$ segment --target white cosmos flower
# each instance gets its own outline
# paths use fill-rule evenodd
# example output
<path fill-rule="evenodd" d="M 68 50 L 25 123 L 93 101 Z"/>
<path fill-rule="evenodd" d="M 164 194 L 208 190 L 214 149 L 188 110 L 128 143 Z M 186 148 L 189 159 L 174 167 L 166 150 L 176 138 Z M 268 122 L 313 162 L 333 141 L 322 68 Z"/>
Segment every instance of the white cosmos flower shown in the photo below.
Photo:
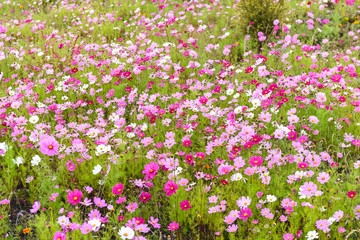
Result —
<path fill-rule="evenodd" d="M 182 167 L 178 167 L 174 172 L 174 176 L 175 174 L 176 176 L 180 174 L 181 172 L 182 174 L 183 168 Z"/>
<path fill-rule="evenodd" d="M 92 225 L 93 229 L 97 229 L 95 228 L 101 227 L 101 223 L 100 219 L 97 218 L 93 218 L 93 219 L 88 222 L 88 223 Z"/>
<path fill-rule="evenodd" d="M 252 113 L 248 113 L 247 117 L 249 118 L 253 118 L 254 116 L 254 114 Z"/>
<path fill-rule="evenodd" d="M 260 106 L 261 105 L 261 101 L 259 99 L 255 99 L 250 102 L 252 103 L 254 108 L 256 108 Z"/>
<path fill-rule="evenodd" d="M 226 94 L 228 95 L 232 95 L 234 93 L 234 89 L 230 88 L 228 90 L 227 88 Z"/>
<path fill-rule="evenodd" d="M 18 167 L 21 163 L 22 165 L 24 161 L 24 158 L 20 156 L 18 157 L 15 158 L 17 159 L 13 159 L 13 161 L 16 165 L 17 164 Z"/>
<path fill-rule="evenodd" d="M 36 156 L 33 156 L 31 163 L 32 166 L 37 166 L 41 161 L 41 159 L 39 155 L 34 155 Z"/>
<path fill-rule="evenodd" d="M 319 207 L 320 212 L 322 212 L 326 211 L 326 208 L 324 206 L 320 206 L 322 207 Z"/>
<path fill-rule="evenodd" d="M 38 116 L 33 116 L 29 118 L 29 121 L 34 124 L 38 122 L 39 118 Z"/>
<path fill-rule="evenodd" d="M 235 107 L 234 111 L 237 115 L 238 114 L 242 112 L 242 107 L 240 106 L 236 108 Z"/>
<path fill-rule="evenodd" d="M 7 150 L 8 150 L 8 146 L 7 146 L 6 142 L 2 142 L 1 144 L 0 142 L 0 151 L 2 151 L 3 149 L 4 153 L 2 154 L 0 154 L 0 156 L 4 156 Z"/>
<path fill-rule="evenodd" d="M 331 217 L 327 220 L 330 224 L 331 225 L 337 220 L 333 217 Z"/>
<path fill-rule="evenodd" d="M 306 234 L 307 240 L 312 240 L 318 238 L 318 234 L 315 230 L 313 231 L 308 232 L 307 236 Z"/>
<path fill-rule="evenodd" d="M 237 173 L 233 175 L 232 174 L 231 181 L 238 181 L 242 179 L 243 177 L 241 173 Z"/>
<path fill-rule="evenodd" d="M 267 202 L 275 202 L 277 199 L 274 195 L 267 195 Z"/>
<path fill-rule="evenodd" d="M 141 128 L 142 132 L 143 131 L 147 130 L 148 126 L 146 123 L 144 123 Z"/>
<path fill-rule="evenodd" d="M 95 166 L 92 172 L 93 172 L 94 175 L 98 174 L 101 170 L 101 166 L 99 164 Z"/>
<path fill-rule="evenodd" d="M 119 231 L 118 234 L 120 235 L 121 239 L 125 240 L 126 239 L 131 239 L 133 238 L 135 234 L 133 230 L 131 228 L 123 226 Z"/>

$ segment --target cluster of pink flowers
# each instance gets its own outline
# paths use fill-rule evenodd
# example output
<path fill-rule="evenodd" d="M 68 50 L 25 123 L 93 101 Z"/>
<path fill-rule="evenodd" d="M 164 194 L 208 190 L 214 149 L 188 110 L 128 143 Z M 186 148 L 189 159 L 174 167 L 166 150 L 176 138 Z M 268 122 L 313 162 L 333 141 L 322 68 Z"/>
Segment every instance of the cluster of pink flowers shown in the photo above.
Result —
<path fill-rule="evenodd" d="M 274 18 L 272 36 L 265 36 L 263 32 L 258 32 L 254 40 L 249 35 L 242 39 L 225 28 L 213 31 L 214 26 L 203 22 L 207 15 L 228 16 L 232 7 L 218 0 L 173 2 L 154 0 L 134 4 L 125 22 L 121 11 L 104 13 L 94 7 L 93 3 L 83 4 L 79 16 L 60 19 L 71 30 L 65 34 L 50 29 L 51 23 L 32 19 L 34 12 L 22 12 L 23 18 L 0 21 L 0 63 L 12 61 L 11 72 L 0 72 L 0 80 L 5 83 L 4 97 L 0 97 L 0 135 L 5 142 L 0 144 L 0 156 L 6 159 L 1 167 L 17 168 L 25 188 L 38 189 L 45 176 L 49 190 L 45 196 L 31 196 L 30 214 L 49 213 L 50 208 L 57 208 L 57 227 L 53 239 L 64 240 L 74 231 L 89 234 L 115 230 L 121 239 L 150 239 L 158 232 L 175 235 L 194 222 L 194 215 L 203 224 L 208 222 L 209 231 L 214 231 L 216 235 L 263 231 L 268 234 L 269 223 L 281 225 L 274 234 L 288 240 L 299 238 L 306 227 L 307 239 L 316 239 L 319 234 L 331 238 L 342 237 L 347 230 L 343 219 L 360 220 L 359 187 L 339 173 L 352 172 L 347 177 L 354 177 L 360 167 L 360 161 L 349 162 L 349 156 L 354 156 L 360 148 L 359 122 L 360 106 L 360 88 L 356 87 L 360 30 L 346 31 L 348 39 L 353 44 L 347 49 L 331 52 L 328 39 L 309 43 L 307 34 L 298 35 L 293 29 L 298 28 L 313 34 L 316 28 L 332 24 L 325 13 L 318 16 L 311 9 L 291 27 Z M 123 37 L 110 42 L 100 34 L 102 26 L 120 24 Z M 1 192 L 0 221 L 8 214 L 2 213 L 14 207 L 9 203 L 16 200 L 12 194 Z M 19 32 L 11 33 L 16 28 L 27 28 L 46 42 L 44 46 Z M 316 11 L 332 11 L 326 3 L 304 2 L 298 6 L 316 7 Z M 246 49 L 252 41 L 262 42 L 264 51 L 258 54 Z M 231 42 L 244 41 L 241 63 L 234 60 L 239 44 Z M 60 9 L 74 10 L 81 5 L 64 2 Z M 141 5 L 147 4 L 158 11 L 146 15 L 143 11 L 151 11 Z M 293 226 L 294 218 L 302 217 L 301 226 Z M 78 36 L 96 36 L 100 37 L 94 42 Z M 346 0 L 345 7 L 357 4 L 352 0 Z M 349 181 L 348 185 L 339 190 L 342 181 Z M 29 45 L 19 47 L 23 41 L 31 41 Z M 113 8 L 120 8 L 124 4 L 120 1 Z M 337 204 L 339 200 L 347 204 Z"/>

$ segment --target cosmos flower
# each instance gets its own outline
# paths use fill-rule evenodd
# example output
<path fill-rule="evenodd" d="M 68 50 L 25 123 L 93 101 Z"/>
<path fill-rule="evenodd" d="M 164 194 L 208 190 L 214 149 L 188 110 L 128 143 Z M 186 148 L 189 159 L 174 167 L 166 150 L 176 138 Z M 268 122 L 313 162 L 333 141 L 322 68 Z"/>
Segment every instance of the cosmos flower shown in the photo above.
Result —
<path fill-rule="evenodd" d="M 43 136 L 39 143 L 40 147 L 39 149 L 41 153 L 42 153 L 49 156 L 53 156 L 58 154 L 59 144 L 55 139 L 53 136 L 49 136 L 45 135 L 47 136 Z"/>
<path fill-rule="evenodd" d="M 77 203 L 81 202 L 82 192 L 80 190 L 76 189 L 73 191 L 69 191 L 68 195 L 67 196 L 68 202 L 73 205 L 75 205 Z"/>

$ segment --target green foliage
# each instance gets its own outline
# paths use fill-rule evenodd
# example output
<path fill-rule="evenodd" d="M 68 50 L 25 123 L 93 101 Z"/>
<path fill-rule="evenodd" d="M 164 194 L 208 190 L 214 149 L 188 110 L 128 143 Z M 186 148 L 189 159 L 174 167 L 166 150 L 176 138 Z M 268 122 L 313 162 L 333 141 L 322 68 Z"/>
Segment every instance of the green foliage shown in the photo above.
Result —
<path fill-rule="evenodd" d="M 279 0 L 277 3 L 273 0 L 241 0 L 236 7 L 235 14 L 236 18 L 232 23 L 239 28 L 242 34 L 250 34 L 254 36 L 260 31 L 264 33 L 265 36 L 270 36 L 273 32 L 273 28 L 274 26 L 273 21 L 277 19 L 282 23 L 284 22 L 287 12 L 289 8 L 285 0 Z"/>

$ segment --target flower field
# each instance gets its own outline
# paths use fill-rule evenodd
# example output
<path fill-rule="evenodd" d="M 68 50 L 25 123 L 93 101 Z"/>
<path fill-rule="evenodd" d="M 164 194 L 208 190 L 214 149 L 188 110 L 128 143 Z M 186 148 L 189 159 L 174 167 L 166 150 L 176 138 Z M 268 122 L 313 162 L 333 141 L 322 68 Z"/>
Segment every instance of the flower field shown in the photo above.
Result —
<path fill-rule="evenodd" d="M 308 239 L 360 239 L 360 58 L 360 0 L 190 0 L 186 1 L 152 0 L 1 0 L 0 7 L 0 239 L 68 239 L 201 240 L 270 239 L 279 240 Z"/>

